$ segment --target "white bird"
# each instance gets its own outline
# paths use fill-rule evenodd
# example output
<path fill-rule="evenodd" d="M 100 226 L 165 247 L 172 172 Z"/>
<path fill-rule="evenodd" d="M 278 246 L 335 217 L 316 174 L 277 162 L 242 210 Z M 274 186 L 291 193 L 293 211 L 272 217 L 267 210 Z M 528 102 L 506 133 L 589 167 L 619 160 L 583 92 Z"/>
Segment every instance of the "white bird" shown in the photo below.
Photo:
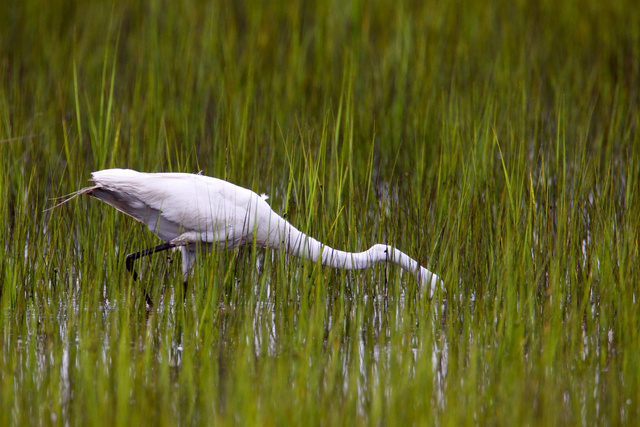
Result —
<path fill-rule="evenodd" d="M 413 259 L 399 250 L 387 245 L 376 244 L 364 252 L 353 253 L 336 250 L 301 232 L 271 209 L 266 201 L 267 197 L 223 180 L 198 174 L 180 173 L 144 173 L 127 169 L 107 169 L 93 172 L 91 180 L 95 185 L 81 189 L 68 195 L 66 200 L 49 209 L 57 207 L 83 194 L 88 194 L 105 202 L 120 211 L 143 223 L 165 243 L 145 250 L 127 255 L 126 266 L 136 279 L 133 263 L 136 259 L 172 248 L 178 248 L 182 253 L 182 266 L 183 282 L 187 282 L 188 274 L 195 261 L 198 246 L 208 250 L 213 245 L 228 249 L 252 244 L 255 238 L 256 246 L 274 249 L 284 249 L 287 253 L 313 261 L 320 259 L 323 265 L 346 269 L 364 269 L 378 262 L 390 261 L 415 274 L 421 285 L 430 285 L 429 291 L 431 297 L 440 280 L 438 276 L 420 265 Z"/>

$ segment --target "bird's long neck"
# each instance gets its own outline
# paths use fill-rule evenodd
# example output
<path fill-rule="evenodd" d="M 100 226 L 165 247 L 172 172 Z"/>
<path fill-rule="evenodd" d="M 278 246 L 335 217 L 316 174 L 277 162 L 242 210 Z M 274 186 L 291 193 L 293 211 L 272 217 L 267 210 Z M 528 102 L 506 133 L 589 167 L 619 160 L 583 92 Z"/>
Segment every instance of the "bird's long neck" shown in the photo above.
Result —
<path fill-rule="evenodd" d="M 301 232 L 292 225 L 287 223 L 285 228 L 284 247 L 287 253 L 315 262 L 319 260 L 324 265 L 344 269 L 364 269 L 385 258 L 380 259 L 379 254 L 370 250 L 364 252 L 356 253 L 346 252 L 332 248 Z"/>
<path fill-rule="evenodd" d="M 364 269 L 378 262 L 389 261 L 416 275 L 421 283 L 430 285 L 432 294 L 440 278 L 425 268 L 420 266 L 416 261 L 401 251 L 390 246 L 381 244 L 376 244 L 364 252 L 353 253 L 334 249 L 303 233 L 280 217 L 278 228 L 281 233 L 278 240 L 283 245 L 277 245 L 290 254 L 316 262 L 319 258 L 323 265 L 344 269 Z"/>

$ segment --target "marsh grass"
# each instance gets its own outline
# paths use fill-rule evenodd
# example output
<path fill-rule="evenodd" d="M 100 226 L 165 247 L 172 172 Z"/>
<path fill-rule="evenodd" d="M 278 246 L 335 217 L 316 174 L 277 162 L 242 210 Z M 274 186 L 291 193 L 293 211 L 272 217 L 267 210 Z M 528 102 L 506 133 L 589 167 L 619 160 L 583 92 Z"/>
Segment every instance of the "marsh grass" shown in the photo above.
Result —
<path fill-rule="evenodd" d="M 10 2 L 0 11 L 0 220 L 2 224 L 0 270 L 0 425 L 59 424 L 237 424 L 410 425 L 633 424 L 639 419 L 640 360 L 638 300 L 639 152 L 640 16 L 632 2 L 381 2 L 71 2 Z M 134 283 L 123 267 L 125 254 L 159 243 L 142 225 L 91 198 L 82 198 L 47 213 L 53 198 L 84 187 L 92 169 L 126 167 L 148 171 L 204 172 L 269 195 L 271 206 L 300 229 L 332 246 L 357 251 L 379 242 L 392 243 L 441 275 L 445 285 L 431 301 L 410 276 L 386 264 L 360 272 L 339 271 L 253 247 L 231 252 L 215 250 L 199 259 L 185 294 L 180 281 L 180 255 L 157 256 L 137 264 L 142 279 Z M 145 294 L 157 303 L 148 309 Z"/>

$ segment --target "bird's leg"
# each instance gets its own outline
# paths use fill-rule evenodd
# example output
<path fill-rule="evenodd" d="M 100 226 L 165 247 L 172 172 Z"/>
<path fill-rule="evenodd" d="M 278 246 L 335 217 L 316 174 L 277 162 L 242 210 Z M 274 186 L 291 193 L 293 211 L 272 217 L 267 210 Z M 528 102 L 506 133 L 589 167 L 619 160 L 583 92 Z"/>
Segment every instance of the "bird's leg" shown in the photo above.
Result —
<path fill-rule="evenodd" d="M 149 310 L 154 307 L 154 303 L 146 289 L 143 289 L 144 294 L 147 305 L 147 310 Z"/>
<path fill-rule="evenodd" d="M 187 280 L 184 280 L 183 283 L 183 302 L 186 302 L 187 300 L 187 296 L 188 284 Z"/>
<path fill-rule="evenodd" d="M 129 254 L 126 257 L 126 268 L 132 275 L 134 281 L 137 280 L 138 274 L 133 268 L 133 264 L 135 260 L 152 254 L 170 249 L 176 246 L 175 244 L 171 243 L 164 243 L 160 245 L 141 251 Z M 144 292 L 146 301 L 148 306 L 153 307 L 153 302 L 145 288 Z"/>
<path fill-rule="evenodd" d="M 169 243 L 164 243 L 152 248 L 146 249 L 145 250 L 129 254 L 126 257 L 126 268 L 132 275 L 134 280 L 137 280 L 138 274 L 133 268 L 133 264 L 135 260 L 152 254 L 170 249 L 176 246 L 174 243 L 168 242 Z"/>

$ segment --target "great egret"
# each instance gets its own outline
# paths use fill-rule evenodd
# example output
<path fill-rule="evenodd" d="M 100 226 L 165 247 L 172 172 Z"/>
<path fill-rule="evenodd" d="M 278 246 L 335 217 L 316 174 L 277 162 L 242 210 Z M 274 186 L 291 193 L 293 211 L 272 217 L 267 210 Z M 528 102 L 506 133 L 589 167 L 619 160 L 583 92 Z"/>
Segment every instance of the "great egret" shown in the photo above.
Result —
<path fill-rule="evenodd" d="M 212 245 L 230 249 L 253 243 L 254 238 L 257 246 L 275 249 L 284 249 L 287 253 L 313 261 L 320 259 L 323 265 L 346 269 L 363 269 L 377 262 L 390 261 L 415 274 L 421 285 L 430 285 L 430 297 L 440 281 L 437 275 L 422 267 L 413 259 L 399 250 L 387 245 L 376 244 L 364 252 L 353 253 L 336 250 L 304 234 L 272 210 L 266 201 L 267 197 L 223 180 L 198 174 L 178 173 L 144 173 L 128 169 L 108 169 L 93 172 L 91 180 L 96 184 L 72 193 L 63 201 L 52 208 L 59 206 L 83 194 L 88 194 L 105 202 L 120 211 L 143 223 L 165 243 L 145 250 L 127 255 L 126 266 L 136 279 L 133 263 L 136 259 L 172 248 L 179 248 L 182 253 L 182 265 L 183 281 L 187 282 L 188 274 L 196 259 L 196 250 L 198 246 L 210 249 Z"/>

